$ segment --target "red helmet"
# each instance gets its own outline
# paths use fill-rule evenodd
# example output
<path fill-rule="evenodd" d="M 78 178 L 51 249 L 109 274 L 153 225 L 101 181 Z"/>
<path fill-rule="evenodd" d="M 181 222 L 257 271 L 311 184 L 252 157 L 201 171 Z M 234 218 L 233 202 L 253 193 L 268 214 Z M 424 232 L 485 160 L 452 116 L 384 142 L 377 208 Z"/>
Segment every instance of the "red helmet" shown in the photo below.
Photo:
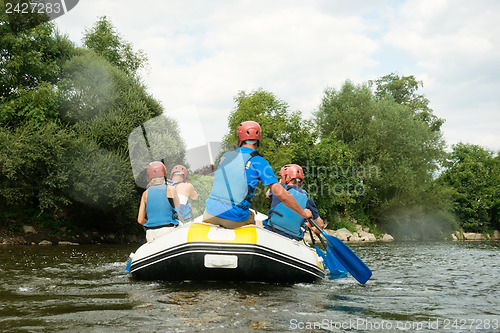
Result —
<path fill-rule="evenodd" d="M 187 168 L 182 165 L 177 165 L 173 167 L 170 174 L 170 178 L 171 180 L 174 174 L 174 173 L 181 172 L 184 174 L 184 181 L 187 181 L 187 177 L 188 171 L 187 173 Z"/>
<path fill-rule="evenodd" d="M 303 170 L 299 165 L 295 164 L 290 164 L 283 166 L 279 173 L 280 177 L 284 177 L 288 174 L 289 178 L 287 182 L 285 177 L 285 180 L 286 184 L 287 184 L 293 179 L 297 179 L 297 178 L 301 179 L 302 183 L 304 180 L 304 175 Z"/>
<path fill-rule="evenodd" d="M 245 121 L 240 124 L 237 131 L 237 143 L 239 147 L 242 145 L 243 141 L 248 140 L 259 140 L 260 142 L 261 136 L 261 130 L 260 126 L 257 122 L 253 121 Z"/>
<path fill-rule="evenodd" d="M 163 177 L 167 177 L 166 170 L 166 169 L 163 163 L 159 161 L 155 161 L 148 164 L 147 170 L 148 182 L 150 182 L 152 178 Z"/>

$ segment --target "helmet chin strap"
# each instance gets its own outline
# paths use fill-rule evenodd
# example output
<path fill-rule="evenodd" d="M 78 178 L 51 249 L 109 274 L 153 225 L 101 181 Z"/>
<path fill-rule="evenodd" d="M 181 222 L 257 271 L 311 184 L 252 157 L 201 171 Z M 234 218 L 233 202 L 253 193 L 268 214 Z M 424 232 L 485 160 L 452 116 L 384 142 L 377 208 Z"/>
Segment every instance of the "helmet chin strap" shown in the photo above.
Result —
<path fill-rule="evenodd" d="M 172 175 L 175 176 L 182 176 L 182 180 L 176 183 L 178 183 L 186 182 L 185 176 L 183 172 L 176 172 Z M 173 176 L 172 178 L 174 178 Z"/>
<path fill-rule="evenodd" d="M 298 187 L 302 187 L 301 186 L 303 182 L 304 181 L 300 178 L 294 178 L 289 176 L 290 175 L 285 175 L 285 184 L 287 185 L 293 180 L 297 181 L 296 182 L 296 184 Z M 288 177 L 288 180 L 287 178 Z"/>

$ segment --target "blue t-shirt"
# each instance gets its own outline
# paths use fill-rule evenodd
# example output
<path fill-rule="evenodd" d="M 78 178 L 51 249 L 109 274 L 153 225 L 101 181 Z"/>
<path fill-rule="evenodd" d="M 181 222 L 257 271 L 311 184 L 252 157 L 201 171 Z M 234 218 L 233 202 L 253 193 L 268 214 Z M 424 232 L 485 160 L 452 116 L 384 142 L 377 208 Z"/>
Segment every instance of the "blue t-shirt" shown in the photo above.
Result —
<path fill-rule="evenodd" d="M 255 190 L 259 182 L 262 181 L 263 185 L 267 186 L 278 182 L 273 170 L 269 163 L 261 156 L 253 156 L 246 165 L 245 170 L 246 181 L 252 192 Z M 206 201 L 206 209 L 209 214 L 233 221 L 243 221 L 249 218 L 249 209 L 240 208 L 211 198 L 209 197 Z M 255 150 L 247 147 L 239 148 L 242 153 L 250 153 Z"/>
<path fill-rule="evenodd" d="M 307 201 L 306 208 L 310 210 L 313 216 L 313 219 L 316 220 L 319 216 L 316 206 L 312 198 L 309 196 Z M 271 206 L 270 209 L 271 210 L 275 207 L 280 203 L 281 203 L 281 200 L 274 195 L 273 194 L 270 190 L 269 195 L 269 196 L 272 200 Z M 301 188 L 296 185 L 288 185 L 282 184 L 280 183 L 281 186 L 287 190 L 291 188 L 293 188 L 299 191 L 299 192 L 307 194 L 307 192 Z"/>

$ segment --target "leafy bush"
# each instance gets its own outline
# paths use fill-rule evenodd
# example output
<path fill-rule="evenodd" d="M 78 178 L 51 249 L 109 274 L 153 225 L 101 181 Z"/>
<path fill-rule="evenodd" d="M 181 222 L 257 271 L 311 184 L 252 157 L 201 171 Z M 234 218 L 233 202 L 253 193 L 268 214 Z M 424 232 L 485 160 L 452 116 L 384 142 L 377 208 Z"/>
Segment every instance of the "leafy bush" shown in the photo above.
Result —
<path fill-rule="evenodd" d="M 486 231 L 500 227 L 498 214 L 500 189 L 500 160 L 498 154 L 495 158 L 493 152 L 476 145 L 460 143 L 453 146 L 453 150 L 448 161 L 445 165 L 445 169 L 439 179 L 439 182 L 452 188 L 453 210 L 458 218 L 461 227 L 468 231 L 479 232 Z"/>
<path fill-rule="evenodd" d="M 67 159 L 65 154 L 75 136 L 71 132 L 51 122 L 40 126 L 28 124 L 13 131 L 6 129 L 0 128 L 0 159 L 1 163 L 0 184 L 0 195 L 7 204 L 20 207 L 37 207 L 42 210 L 57 211 L 70 202 L 63 192 L 67 185 L 68 175 L 62 167 Z"/>
<path fill-rule="evenodd" d="M 136 187 L 129 158 L 128 143 L 129 135 L 137 128 L 150 125 L 150 120 L 162 115 L 162 106 L 147 91 L 136 71 L 144 66 L 142 54 L 133 52 L 129 43 L 119 40 L 126 47 L 121 54 L 126 61 L 118 64 L 110 62 L 92 50 L 77 48 L 66 38 L 55 32 L 54 24 L 49 23 L 24 31 L 10 29 L 10 24 L 0 24 L 2 52 L 0 64 L 0 181 L 0 202 L 7 213 L 14 213 L 25 221 L 36 219 L 39 223 L 56 226 L 71 219 L 86 228 L 115 230 L 122 227 L 135 225 L 141 190 Z M 184 145 L 179 135 L 176 122 L 162 116 L 163 131 L 168 126 L 169 132 L 163 135 L 152 134 L 149 141 L 162 140 L 167 134 L 169 139 L 168 154 L 162 156 L 177 164 L 184 163 Z M 98 34 L 92 36 L 89 46 L 104 45 L 109 40 Z M 145 154 L 151 158 L 150 152 L 147 148 Z M 4 22 L 4 16 L 0 16 L 0 23 Z"/>
<path fill-rule="evenodd" d="M 206 176 L 195 174 L 188 174 L 188 180 L 194 187 L 198 194 L 198 200 L 190 200 L 190 204 L 192 208 L 193 212 L 193 217 L 197 217 L 203 214 L 205 207 L 205 201 L 207 200 L 212 188 L 214 176 Z"/>

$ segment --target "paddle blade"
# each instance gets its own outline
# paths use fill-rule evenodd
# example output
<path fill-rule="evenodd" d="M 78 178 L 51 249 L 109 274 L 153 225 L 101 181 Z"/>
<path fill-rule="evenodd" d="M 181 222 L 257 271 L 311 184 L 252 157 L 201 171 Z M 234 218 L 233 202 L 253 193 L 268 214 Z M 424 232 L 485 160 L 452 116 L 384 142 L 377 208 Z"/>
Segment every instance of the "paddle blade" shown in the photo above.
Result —
<path fill-rule="evenodd" d="M 130 260 L 127 262 L 126 268 L 122 271 L 125 273 L 129 273 L 130 272 L 131 262 L 132 264 L 132 259 L 128 259 Z"/>
<path fill-rule="evenodd" d="M 325 269 L 329 269 L 327 260 L 324 252 L 315 245 L 314 244 L 314 248 L 318 256 L 322 258 L 324 267 Z"/>
<path fill-rule="evenodd" d="M 329 275 L 329 279 L 332 280 L 347 277 L 348 273 L 347 271 L 340 263 L 331 252 L 327 247 L 326 254 L 314 244 L 314 248 L 319 256 L 323 259 L 323 264 L 325 268 L 329 270 L 330 274 Z"/>
<path fill-rule="evenodd" d="M 327 234 L 326 232 L 322 231 L 322 234 L 325 238 L 327 240 L 328 246 L 331 250 L 333 254 L 338 260 L 347 270 L 359 283 L 364 284 L 371 277 L 372 273 L 366 264 L 345 244 L 341 240 L 336 237 Z"/>
<path fill-rule="evenodd" d="M 346 277 L 348 272 L 345 268 L 338 260 L 333 254 L 329 248 L 327 248 L 326 251 L 326 261 L 328 264 L 331 276 L 335 278 L 342 278 Z"/>

